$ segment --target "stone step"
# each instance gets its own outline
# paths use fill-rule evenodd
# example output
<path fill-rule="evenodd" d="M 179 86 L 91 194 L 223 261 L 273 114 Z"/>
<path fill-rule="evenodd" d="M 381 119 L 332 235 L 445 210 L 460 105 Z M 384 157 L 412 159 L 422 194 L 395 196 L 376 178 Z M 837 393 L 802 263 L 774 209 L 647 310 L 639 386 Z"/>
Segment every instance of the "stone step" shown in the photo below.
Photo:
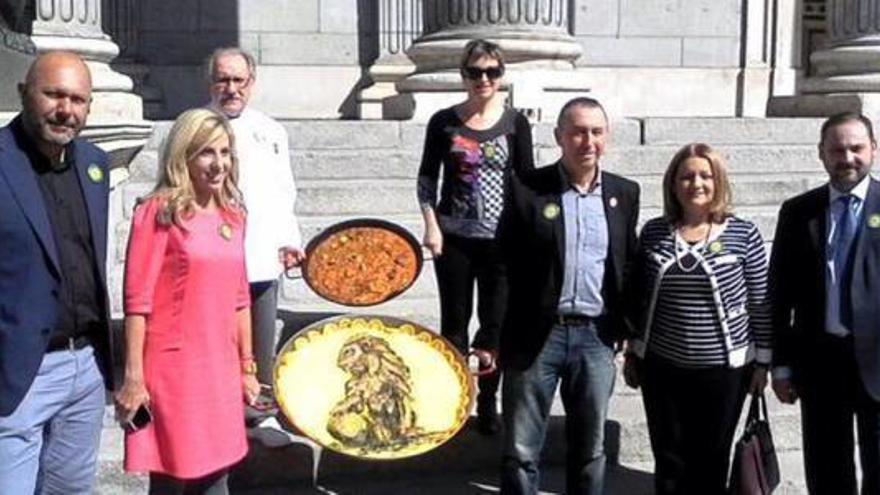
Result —
<path fill-rule="evenodd" d="M 624 147 L 643 144 L 650 145 L 681 145 L 688 142 L 705 142 L 713 146 L 766 144 L 771 145 L 801 144 L 815 147 L 823 119 L 809 118 L 772 118 L 686 117 L 619 118 L 611 121 L 611 127 L 614 145 Z M 291 149 L 377 149 L 389 147 L 420 151 L 423 144 L 426 125 L 412 122 L 372 121 L 282 121 L 291 138 Z M 533 126 L 533 143 L 539 147 L 555 147 L 554 123 L 542 123 Z"/>
<path fill-rule="evenodd" d="M 604 162 L 608 168 L 635 175 L 662 173 L 675 151 L 686 142 L 702 140 L 718 148 L 728 159 L 731 170 L 756 171 L 820 171 L 815 149 L 820 119 L 725 119 L 652 118 L 644 120 L 644 132 L 639 121 L 629 119 L 614 123 L 615 135 Z M 289 121 L 284 123 L 291 135 L 291 158 L 294 169 L 299 179 L 354 177 L 414 178 L 421 160 L 424 126 L 410 123 L 366 121 Z M 154 181 L 158 150 L 170 126 L 170 122 L 157 122 L 152 135 L 131 166 L 134 178 L 142 177 Z M 533 132 L 538 165 L 550 163 L 558 159 L 559 151 L 554 138 L 552 126 L 541 124 Z"/>
<path fill-rule="evenodd" d="M 398 179 L 367 179 L 363 180 L 331 180 L 299 181 L 298 186 L 298 199 L 297 212 L 304 216 L 326 215 L 351 216 L 417 215 L 419 210 L 415 193 L 415 185 L 413 181 Z M 761 176 L 755 175 L 736 176 L 732 181 L 735 206 L 754 206 L 765 205 L 778 207 L 784 199 L 794 196 L 822 183 L 824 179 L 818 175 L 794 175 L 766 174 Z M 633 178 L 641 184 L 641 205 L 645 208 L 662 208 L 662 177 L 653 175 Z"/>
<path fill-rule="evenodd" d="M 291 161 L 297 181 L 319 179 L 409 179 L 415 182 L 421 159 L 421 152 L 396 149 L 375 149 L 347 150 L 298 150 L 291 152 Z M 815 147 L 803 145 L 769 146 L 746 146 L 738 145 L 718 148 L 726 158 L 731 174 L 794 173 L 823 174 L 824 170 L 818 160 Z M 604 169 L 632 177 L 662 175 L 679 146 L 662 145 L 650 146 L 611 147 L 602 161 Z M 539 166 L 555 162 L 559 157 L 559 150 L 556 146 L 536 149 L 536 162 Z"/>
<path fill-rule="evenodd" d="M 665 144 L 683 144 L 689 142 L 704 142 L 714 146 L 737 144 L 762 144 L 775 145 L 798 144 L 809 145 L 814 149 L 819 140 L 819 132 L 824 119 L 814 118 L 762 118 L 685 117 L 681 118 L 643 118 L 643 142 L 648 145 Z"/>
<path fill-rule="evenodd" d="M 421 153 L 425 138 L 426 124 L 403 121 L 282 121 L 290 137 L 290 149 L 295 150 L 314 150 L 401 149 Z M 641 122 L 637 119 L 618 119 L 611 122 L 615 143 L 621 146 L 639 145 L 642 141 Z M 535 146 L 556 146 L 553 130 L 554 124 L 540 124 L 533 126 L 533 142 Z"/>

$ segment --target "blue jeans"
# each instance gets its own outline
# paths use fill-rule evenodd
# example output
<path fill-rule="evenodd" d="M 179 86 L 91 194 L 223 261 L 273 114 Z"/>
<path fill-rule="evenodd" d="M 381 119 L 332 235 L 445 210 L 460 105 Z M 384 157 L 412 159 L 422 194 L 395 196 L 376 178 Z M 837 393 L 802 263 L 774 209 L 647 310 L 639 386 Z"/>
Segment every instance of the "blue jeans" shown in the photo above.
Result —
<path fill-rule="evenodd" d="M 62 350 L 45 354 L 36 377 L 21 403 L 10 416 L 0 416 L 0 493 L 29 495 L 33 493 L 75 495 L 92 493 L 105 403 L 104 382 L 95 360 L 93 347 L 87 346 L 79 350 Z"/>
<path fill-rule="evenodd" d="M 560 393 L 566 413 L 566 436 L 567 440 L 566 483 L 568 495 L 602 495 L 605 465 L 604 440 L 604 425 L 615 376 L 614 354 L 613 349 L 601 341 L 598 335 L 598 326 L 602 324 L 601 319 L 577 325 L 554 325 L 541 351 L 530 367 L 525 370 L 505 370 L 503 389 L 503 411 L 505 434 L 502 467 L 502 494 L 533 495 L 538 493 L 540 456 L 547 428 L 551 405 L 557 385 L 561 380 Z"/>

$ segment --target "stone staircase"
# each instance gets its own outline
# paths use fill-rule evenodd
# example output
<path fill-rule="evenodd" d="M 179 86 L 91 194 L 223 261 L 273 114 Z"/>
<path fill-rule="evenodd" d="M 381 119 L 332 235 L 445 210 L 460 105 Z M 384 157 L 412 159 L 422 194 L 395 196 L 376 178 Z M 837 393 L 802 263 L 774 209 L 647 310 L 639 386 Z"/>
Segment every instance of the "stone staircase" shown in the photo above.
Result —
<path fill-rule="evenodd" d="M 825 174 L 816 152 L 820 119 L 648 118 L 619 120 L 612 123 L 612 141 L 602 167 L 638 181 L 642 187 L 642 222 L 660 214 L 662 206 L 661 177 L 674 152 L 684 143 L 698 140 L 715 146 L 727 159 L 733 181 L 735 212 L 757 223 L 769 244 L 772 238 L 780 201 L 824 182 Z M 291 137 L 291 155 L 298 188 L 297 210 L 306 239 L 338 221 L 361 217 L 379 217 L 401 224 L 421 240 L 421 219 L 415 197 L 415 180 L 420 158 L 425 125 L 405 122 L 358 121 L 292 121 L 284 123 Z M 432 262 L 427 259 L 420 278 L 406 294 L 376 307 L 353 309 L 325 302 L 312 293 L 299 277 L 284 282 L 279 305 L 294 312 L 340 313 L 350 312 L 386 314 L 412 319 L 432 328 L 438 328 L 438 308 Z M 129 178 L 118 186 L 112 195 L 112 227 L 116 237 L 110 248 L 116 262 L 110 271 L 115 313 L 119 315 L 119 291 L 130 213 L 136 198 L 151 188 L 154 183 L 157 151 L 170 123 L 157 123 L 152 138 L 131 165 Z M 619 425 L 619 463 L 650 473 L 653 464 L 639 392 L 627 389 L 619 379 L 609 417 Z M 797 407 L 782 406 L 770 399 L 771 415 L 785 483 L 780 493 L 804 493 L 800 451 L 799 411 Z M 548 164 L 559 158 L 551 125 L 539 124 L 533 130 L 537 164 Z M 104 457 L 103 475 L 111 481 L 119 460 Z M 563 415 L 561 404 L 556 402 L 553 413 Z M 494 465 L 496 459 L 485 459 Z"/>

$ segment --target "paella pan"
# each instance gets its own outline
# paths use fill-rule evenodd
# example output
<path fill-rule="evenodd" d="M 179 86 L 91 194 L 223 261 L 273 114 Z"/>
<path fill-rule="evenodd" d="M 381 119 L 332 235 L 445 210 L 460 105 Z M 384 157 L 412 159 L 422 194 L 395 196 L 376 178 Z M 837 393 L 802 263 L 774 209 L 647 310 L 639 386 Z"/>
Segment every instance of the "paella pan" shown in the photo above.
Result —
<path fill-rule="evenodd" d="M 378 219 L 355 219 L 336 224 L 326 229 L 310 241 L 306 249 L 307 257 L 302 267 L 303 278 L 312 290 L 322 297 L 333 302 L 350 306 L 369 306 L 384 302 L 402 293 L 414 283 L 422 268 L 423 258 L 421 249 L 415 238 L 405 229 L 393 223 Z"/>
<path fill-rule="evenodd" d="M 440 336 L 418 324 L 387 316 L 335 316 L 310 325 L 289 339 L 278 354 L 275 367 L 275 392 L 280 408 L 297 428 L 324 447 L 358 458 L 376 460 L 404 458 L 424 453 L 446 442 L 459 431 L 469 417 L 474 397 L 473 380 L 462 355 Z"/>

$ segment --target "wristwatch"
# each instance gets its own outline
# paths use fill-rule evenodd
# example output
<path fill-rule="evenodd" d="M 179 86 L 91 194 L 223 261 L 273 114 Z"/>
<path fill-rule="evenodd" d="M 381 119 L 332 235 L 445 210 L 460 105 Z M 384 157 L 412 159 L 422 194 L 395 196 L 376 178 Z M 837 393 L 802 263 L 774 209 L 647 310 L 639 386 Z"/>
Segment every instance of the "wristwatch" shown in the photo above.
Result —
<path fill-rule="evenodd" d="M 241 365 L 242 373 L 250 375 L 256 375 L 258 370 L 256 362 L 252 360 L 242 361 Z"/>

